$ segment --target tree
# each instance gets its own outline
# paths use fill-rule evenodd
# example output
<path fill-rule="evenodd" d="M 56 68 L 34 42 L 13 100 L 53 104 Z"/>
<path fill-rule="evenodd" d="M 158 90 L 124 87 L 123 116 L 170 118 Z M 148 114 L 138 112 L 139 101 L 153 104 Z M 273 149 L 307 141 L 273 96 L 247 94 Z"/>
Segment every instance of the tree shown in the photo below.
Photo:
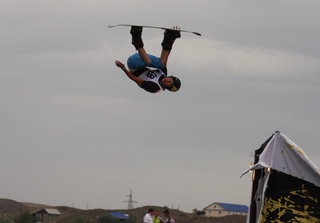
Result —
<path fill-rule="evenodd" d="M 104 216 L 100 216 L 98 220 L 99 223 L 119 223 L 119 219 L 112 218 L 110 215 L 102 215 Z"/>
<path fill-rule="evenodd" d="M 34 217 L 27 211 L 22 211 L 18 217 L 13 221 L 16 223 L 33 223 L 34 221 Z"/>
<path fill-rule="evenodd" d="M 86 220 L 79 218 L 75 220 L 75 223 L 91 223 L 91 221 L 90 220 Z"/>
<path fill-rule="evenodd" d="M 0 219 L 0 223 L 12 223 L 12 220 L 7 217 L 1 216 Z"/>

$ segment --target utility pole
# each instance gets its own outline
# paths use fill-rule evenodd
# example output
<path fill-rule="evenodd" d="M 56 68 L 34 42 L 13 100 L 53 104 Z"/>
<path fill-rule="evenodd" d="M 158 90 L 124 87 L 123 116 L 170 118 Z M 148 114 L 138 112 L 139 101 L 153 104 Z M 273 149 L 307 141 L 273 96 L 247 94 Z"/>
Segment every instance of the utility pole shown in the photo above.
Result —
<path fill-rule="evenodd" d="M 135 201 L 132 199 L 132 189 L 130 189 L 130 194 L 126 196 L 130 198 L 126 201 L 123 201 L 129 204 L 128 205 L 128 210 L 131 209 L 135 208 L 133 207 L 133 203 L 139 203 Z"/>

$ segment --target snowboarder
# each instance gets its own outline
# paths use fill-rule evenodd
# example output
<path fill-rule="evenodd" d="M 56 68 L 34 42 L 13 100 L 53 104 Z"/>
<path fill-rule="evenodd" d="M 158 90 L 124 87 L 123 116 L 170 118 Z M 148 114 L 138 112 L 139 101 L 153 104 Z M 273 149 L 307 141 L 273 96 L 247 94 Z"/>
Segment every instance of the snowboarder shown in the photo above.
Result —
<path fill-rule="evenodd" d="M 138 86 L 149 92 L 154 93 L 167 89 L 168 90 L 174 92 L 178 91 L 181 85 L 181 81 L 177 77 L 171 76 L 167 76 L 167 64 L 168 58 L 172 48 L 174 42 L 176 38 L 180 38 L 181 36 L 179 29 L 179 27 L 174 27 L 174 30 L 165 29 L 163 40 L 161 44 L 162 45 L 162 49 L 160 58 L 146 53 L 144 48 L 144 44 L 141 37 L 143 27 L 139 26 L 132 26 L 130 32 L 132 36 L 132 43 L 138 52 L 129 57 L 127 62 L 128 70 L 123 63 L 117 60 L 115 62 L 116 66 L 122 69 L 128 77 L 128 78 L 137 83 Z"/>

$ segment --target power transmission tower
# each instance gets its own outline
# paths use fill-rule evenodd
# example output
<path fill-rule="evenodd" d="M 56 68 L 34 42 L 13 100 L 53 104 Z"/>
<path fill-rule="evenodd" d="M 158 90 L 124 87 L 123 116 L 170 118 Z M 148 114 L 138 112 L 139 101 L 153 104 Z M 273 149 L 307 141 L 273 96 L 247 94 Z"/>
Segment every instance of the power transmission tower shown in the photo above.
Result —
<path fill-rule="evenodd" d="M 123 201 L 129 204 L 128 205 L 128 209 L 133 209 L 134 207 L 133 208 L 133 203 L 139 203 L 135 201 L 133 201 L 132 196 L 132 189 L 130 189 L 130 194 L 126 196 L 130 198 L 126 201 Z"/>

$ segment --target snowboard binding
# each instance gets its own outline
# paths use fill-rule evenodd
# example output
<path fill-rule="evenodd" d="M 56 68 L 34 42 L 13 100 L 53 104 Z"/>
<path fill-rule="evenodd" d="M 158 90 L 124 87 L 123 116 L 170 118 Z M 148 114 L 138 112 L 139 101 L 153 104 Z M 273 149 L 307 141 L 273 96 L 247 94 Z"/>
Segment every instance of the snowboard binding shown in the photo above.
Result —
<path fill-rule="evenodd" d="M 135 47 L 138 51 L 138 49 L 143 47 L 144 45 L 141 37 L 142 35 L 142 31 L 143 27 L 139 26 L 132 26 L 130 32 L 130 33 L 132 36 L 132 43 Z"/>
<path fill-rule="evenodd" d="M 164 38 L 162 44 L 161 44 L 164 50 L 169 50 L 169 52 L 172 48 L 174 42 L 176 38 L 180 38 L 181 37 L 181 33 L 180 33 L 179 29 L 175 30 L 170 29 L 166 29 L 164 33 Z"/>

